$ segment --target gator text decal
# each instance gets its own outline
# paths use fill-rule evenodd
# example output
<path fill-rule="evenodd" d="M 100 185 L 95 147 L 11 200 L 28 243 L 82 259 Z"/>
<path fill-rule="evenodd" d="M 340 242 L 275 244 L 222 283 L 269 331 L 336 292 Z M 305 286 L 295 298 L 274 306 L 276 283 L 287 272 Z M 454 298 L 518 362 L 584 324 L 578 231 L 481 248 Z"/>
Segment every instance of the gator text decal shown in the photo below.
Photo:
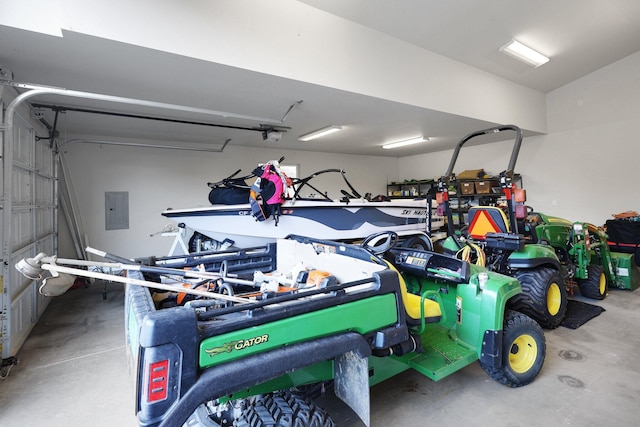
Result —
<path fill-rule="evenodd" d="M 236 340 L 225 343 L 221 346 L 203 350 L 212 357 L 219 354 L 224 353 L 230 353 L 235 350 L 242 350 L 250 347 L 268 342 L 269 338 L 269 334 L 253 337 L 246 339 Z"/>

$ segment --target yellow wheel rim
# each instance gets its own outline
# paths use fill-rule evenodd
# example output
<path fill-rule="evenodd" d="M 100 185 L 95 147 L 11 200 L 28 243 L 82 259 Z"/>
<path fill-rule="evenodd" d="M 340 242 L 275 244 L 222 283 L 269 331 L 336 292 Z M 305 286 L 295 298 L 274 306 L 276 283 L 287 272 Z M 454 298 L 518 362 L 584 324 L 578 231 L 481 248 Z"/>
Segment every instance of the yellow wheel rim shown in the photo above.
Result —
<path fill-rule="evenodd" d="M 600 295 L 604 295 L 606 292 L 607 283 L 606 282 L 606 277 L 604 273 L 605 272 L 601 273 L 599 281 L 599 287 Z"/>
<path fill-rule="evenodd" d="M 560 286 L 555 282 L 550 285 L 547 296 L 547 308 L 549 313 L 554 316 L 559 312 L 562 300 Z"/>
<path fill-rule="evenodd" d="M 525 373 L 531 369 L 535 363 L 538 352 L 537 344 L 535 340 L 531 335 L 524 334 L 517 337 L 512 343 L 509 354 L 509 363 L 512 370 L 516 373 L 521 374 Z"/>

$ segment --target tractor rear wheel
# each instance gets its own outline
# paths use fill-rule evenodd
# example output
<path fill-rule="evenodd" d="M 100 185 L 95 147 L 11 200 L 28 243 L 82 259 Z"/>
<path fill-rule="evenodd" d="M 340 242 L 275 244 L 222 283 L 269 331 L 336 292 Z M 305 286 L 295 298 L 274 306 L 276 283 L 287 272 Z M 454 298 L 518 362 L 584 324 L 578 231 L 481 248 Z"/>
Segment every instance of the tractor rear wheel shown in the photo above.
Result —
<path fill-rule="evenodd" d="M 581 294 L 585 297 L 598 300 L 601 300 L 605 298 L 607 289 L 607 281 L 603 266 L 601 265 L 591 264 L 588 268 L 588 279 L 578 279 L 578 284 Z"/>
<path fill-rule="evenodd" d="M 568 301 L 567 292 L 562 279 L 558 271 L 554 269 L 543 267 L 527 270 L 520 270 L 514 273 L 522 288 L 522 292 L 509 300 L 509 307 L 529 316 L 538 322 L 543 328 L 552 329 L 558 327 L 564 318 Z"/>
<path fill-rule="evenodd" d="M 533 381 L 540 371 L 544 362 L 546 351 L 546 344 L 543 330 L 535 321 L 525 314 L 510 310 L 506 310 L 503 330 L 502 363 L 500 367 L 489 366 L 481 363 L 482 368 L 495 380 L 509 387 L 518 387 L 528 384 Z"/>
<path fill-rule="evenodd" d="M 287 392 L 279 392 L 277 393 L 256 396 L 251 403 L 235 421 L 233 426 L 246 427 L 271 426 L 276 427 L 313 427 L 336 426 L 329 414 L 310 400 L 298 395 Z"/>

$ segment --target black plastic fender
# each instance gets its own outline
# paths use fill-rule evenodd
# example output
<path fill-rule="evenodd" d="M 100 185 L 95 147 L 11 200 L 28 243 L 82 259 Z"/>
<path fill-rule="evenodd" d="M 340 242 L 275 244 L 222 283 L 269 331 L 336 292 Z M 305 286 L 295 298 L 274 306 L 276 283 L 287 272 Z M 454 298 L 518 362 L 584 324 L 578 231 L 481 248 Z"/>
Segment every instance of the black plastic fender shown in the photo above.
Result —
<path fill-rule="evenodd" d="M 183 425 L 200 404 L 206 401 L 230 394 L 236 391 L 254 386 L 301 368 L 351 352 L 362 358 L 368 357 L 371 353 L 370 346 L 364 337 L 354 331 L 306 342 L 299 343 L 258 354 L 208 369 L 202 373 L 196 382 L 182 397 L 175 406 L 169 409 L 166 413 L 163 420 L 157 425 L 161 427 L 170 427 Z"/>
<path fill-rule="evenodd" d="M 562 271 L 562 267 L 557 258 L 550 258 L 536 258 L 527 260 L 523 259 L 516 260 L 510 259 L 509 264 L 510 269 L 514 270 L 523 269 L 528 269 L 535 268 L 540 266 L 549 265 L 558 271 Z"/>
<path fill-rule="evenodd" d="M 562 271 L 562 267 L 554 248 L 550 245 L 534 244 L 525 244 L 522 250 L 510 252 L 508 259 L 508 265 L 511 270 L 522 269 L 529 269 L 547 265 L 559 271 Z"/>

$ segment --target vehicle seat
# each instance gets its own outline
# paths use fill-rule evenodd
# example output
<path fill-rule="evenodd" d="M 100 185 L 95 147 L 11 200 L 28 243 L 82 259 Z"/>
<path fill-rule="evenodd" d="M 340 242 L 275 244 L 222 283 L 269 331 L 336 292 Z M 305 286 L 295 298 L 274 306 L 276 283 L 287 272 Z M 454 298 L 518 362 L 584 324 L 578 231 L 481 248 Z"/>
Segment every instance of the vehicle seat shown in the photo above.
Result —
<path fill-rule="evenodd" d="M 544 225 L 544 222 L 541 217 L 538 213 L 533 212 L 528 214 L 526 218 L 522 222 L 519 229 L 524 235 L 527 241 L 537 242 L 536 227 L 540 225 Z"/>
<path fill-rule="evenodd" d="M 407 318 L 407 322 L 411 325 L 421 325 L 421 307 L 420 309 L 421 296 L 410 293 L 407 291 L 407 287 L 403 277 L 393 265 L 387 261 L 384 261 L 388 264 L 389 268 L 397 272 L 399 278 L 402 302 L 404 307 Z M 425 298 L 424 303 L 424 313 L 425 323 L 435 323 L 440 321 L 442 317 L 442 312 L 439 303 L 430 299 Z"/>
<path fill-rule="evenodd" d="M 468 234 L 475 239 L 484 239 L 487 233 L 510 233 L 510 229 L 509 222 L 503 210 L 497 207 L 485 206 L 473 207 L 469 209 L 468 214 L 469 219 Z"/>

